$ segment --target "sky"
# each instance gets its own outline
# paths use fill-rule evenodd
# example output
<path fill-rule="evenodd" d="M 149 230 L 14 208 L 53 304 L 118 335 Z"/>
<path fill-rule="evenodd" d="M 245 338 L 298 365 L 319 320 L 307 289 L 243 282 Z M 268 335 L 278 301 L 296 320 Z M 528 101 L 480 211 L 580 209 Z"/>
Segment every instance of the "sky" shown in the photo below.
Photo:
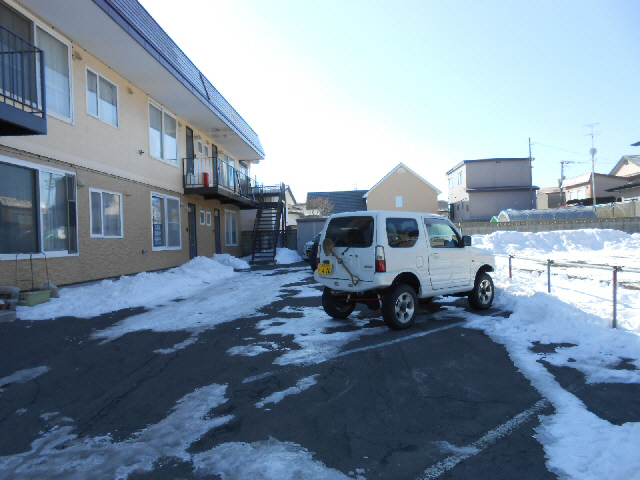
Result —
<path fill-rule="evenodd" d="M 534 186 L 557 187 L 562 161 L 576 162 L 565 165 L 566 178 L 591 171 L 592 131 L 596 173 L 609 173 L 623 155 L 640 154 L 640 148 L 629 145 L 640 140 L 639 97 L 640 3 L 632 0 L 578 1 L 426 1 L 334 0 L 314 1 L 286 0 L 141 0 L 143 6 L 258 134 L 266 156 L 251 172 L 264 184 L 289 184 L 298 202 L 304 202 L 307 191 L 369 190 L 401 161 L 443 192 L 440 199 L 447 199 L 446 172 L 464 159 L 528 157 L 530 138 Z"/>
<path fill-rule="evenodd" d="M 451 455 L 426 470 L 422 478 L 434 478 L 461 461 L 484 452 L 489 438 L 524 414 L 537 419 L 534 438 L 543 446 L 547 469 L 564 479 L 640 479 L 640 458 L 637 454 L 640 432 L 640 422 L 612 423 L 592 413 L 574 392 L 574 386 L 565 390 L 540 360 L 584 373 L 587 386 L 612 384 L 613 388 L 640 383 L 640 270 L 635 268 L 640 250 L 640 234 L 629 235 L 615 230 L 584 230 L 529 233 L 507 231 L 473 237 L 474 245 L 492 250 L 496 255 L 494 315 L 475 315 L 456 297 L 438 297 L 433 300 L 442 307 L 437 313 L 419 315 L 416 322 L 441 322 L 442 327 L 426 330 L 431 333 L 453 327 L 480 329 L 505 347 L 513 363 L 544 399 L 467 446 L 441 442 L 443 452 Z M 173 269 L 60 289 L 60 297 L 34 307 L 17 307 L 18 321 L 35 320 L 54 322 L 56 316 L 72 315 L 86 319 L 126 307 L 145 306 L 146 311 L 94 332 L 90 338 L 110 342 L 132 332 L 151 330 L 159 332 L 184 331 L 192 333 L 185 341 L 154 353 L 164 355 L 191 347 L 203 331 L 215 329 L 219 324 L 256 316 L 256 334 L 238 339 L 237 345 L 227 351 L 228 356 L 254 356 L 277 353 L 264 359 L 267 374 L 283 366 L 298 374 L 296 383 L 278 385 L 279 390 L 254 400 L 256 408 L 267 412 L 287 396 L 303 402 L 319 388 L 317 379 L 305 368 L 363 351 L 349 344 L 365 335 L 370 336 L 367 349 L 388 347 L 387 328 L 369 324 L 380 313 L 357 309 L 346 321 L 353 327 L 336 329 L 335 322 L 322 311 L 319 284 L 309 281 L 310 267 L 299 263 L 299 255 L 284 249 L 278 251 L 279 276 L 271 271 L 248 271 L 246 261 L 226 255 L 199 257 Z M 0 473 L 46 477 L 65 475 L 77 479 L 104 477 L 126 478 L 129 474 L 152 471 L 159 457 L 192 463 L 195 473 L 233 478 L 295 479 L 304 471 L 308 477 L 322 479 L 373 478 L 365 468 L 340 473 L 324 464 L 323 459 L 303 445 L 270 436 L 268 441 L 222 443 L 194 454 L 192 445 L 211 430 L 231 421 L 239 410 L 230 407 L 222 417 L 211 413 L 214 407 L 233 401 L 234 382 L 253 382 L 254 376 L 224 384 L 204 385 L 180 399 L 166 417 L 120 442 L 108 435 L 100 437 L 78 436 L 74 418 L 56 418 L 56 413 L 42 412 L 43 428 L 29 451 L 0 458 Z M 57 367 L 41 364 L 0 378 L 0 394 L 15 383 L 26 383 Z M 612 270 L 601 265 L 622 265 L 617 292 L 617 328 L 612 328 Z M 281 302 L 272 318 L 264 319 L 259 310 L 281 298 L 316 298 L 312 303 Z M 544 262 L 549 258 L 554 260 L 549 294 Z M 409 341 L 426 334 L 423 329 L 397 338 L 394 342 Z M 545 353 L 531 348 L 536 344 L 558 345 Z M 538 416 L 540 409 L 552 404 L 554 413 Z M 513 254 L 513 278 L 509 278 L 508 255 Z M 298 345 L 297 349 L 288 348 L 290 338 Z M 631 368 L 615 368 L 624 360 Z"/>

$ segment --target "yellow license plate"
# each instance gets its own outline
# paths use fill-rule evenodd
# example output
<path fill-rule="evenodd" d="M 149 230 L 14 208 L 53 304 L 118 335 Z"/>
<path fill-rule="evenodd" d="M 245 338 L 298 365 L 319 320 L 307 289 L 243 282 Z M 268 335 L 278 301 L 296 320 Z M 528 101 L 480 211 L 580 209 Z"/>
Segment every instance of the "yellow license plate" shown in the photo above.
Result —
<path fill-rule="evenodd" d="M 318 266 L 318 273 L 324 275 L 330 275 L 332 272 L 332 264 L 328 263 L 320 263 Z"/>

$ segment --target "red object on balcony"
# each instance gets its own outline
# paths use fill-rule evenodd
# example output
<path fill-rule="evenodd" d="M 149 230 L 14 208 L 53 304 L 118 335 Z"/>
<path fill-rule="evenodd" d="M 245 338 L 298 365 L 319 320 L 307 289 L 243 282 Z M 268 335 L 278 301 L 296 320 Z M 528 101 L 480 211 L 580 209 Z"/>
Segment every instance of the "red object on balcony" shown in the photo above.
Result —
<path fill-rule="evenodd" d="M 208 187 L 209 185 L 209 174 L 206 172 L 204 172 L 203 175 L 203 185 L 204 187 Z"/>

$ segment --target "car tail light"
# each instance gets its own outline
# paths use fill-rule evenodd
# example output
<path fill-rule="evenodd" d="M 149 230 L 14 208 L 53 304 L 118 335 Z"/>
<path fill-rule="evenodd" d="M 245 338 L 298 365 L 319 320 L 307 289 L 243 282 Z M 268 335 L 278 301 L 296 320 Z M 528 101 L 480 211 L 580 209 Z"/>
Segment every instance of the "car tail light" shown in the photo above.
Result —
<path fill-rule="evenodd" d="M 376 246 L 375 255 L 375 272 L 386 272 L 386 264 L 384 252 L 384 248 L 381 246 Z"/>

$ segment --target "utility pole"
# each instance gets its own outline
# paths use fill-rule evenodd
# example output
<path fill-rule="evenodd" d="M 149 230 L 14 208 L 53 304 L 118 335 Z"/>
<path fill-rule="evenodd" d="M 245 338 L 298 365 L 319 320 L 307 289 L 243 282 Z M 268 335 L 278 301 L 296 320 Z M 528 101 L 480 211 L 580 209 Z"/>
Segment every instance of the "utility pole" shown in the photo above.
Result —
<path fill-rule="evenodd" d="M 530 190 L 531 208 L 533 209 L 536 207 L 533 193 L 532 172 L 532 160 L 531 141 L 530 136 L 528 140 L 529 144 L 529 160 L 530 182 Z"/>
<path fill-rule="evenodd" d="M 596 202 L 595 179 L 595 154 L 598 152 L 594 146 L 594 127 L 600 123 L 595 123 L 592 124 L 583 125 L 591 128 L 591 133 L 587 135 L 591 136 L 592 142 L 592 149 L 591 147 L 590 152 L 592 159 L 592 203 L 594 211 L 596 207 Z"/>

